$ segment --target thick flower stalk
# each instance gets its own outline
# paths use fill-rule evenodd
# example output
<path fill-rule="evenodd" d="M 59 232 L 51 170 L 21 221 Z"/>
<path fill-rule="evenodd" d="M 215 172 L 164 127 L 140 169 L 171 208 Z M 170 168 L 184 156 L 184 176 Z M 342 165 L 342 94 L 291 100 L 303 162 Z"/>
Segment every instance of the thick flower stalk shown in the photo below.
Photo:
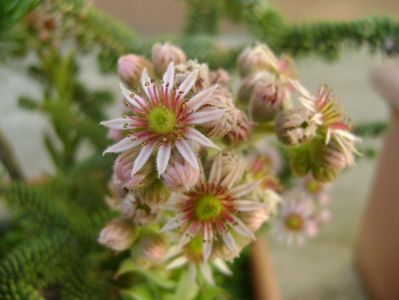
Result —
<path fill-rule="evenodd" d="M 163 228 L 163 231 L 168 231 L 177 228 L 181 235 L 178 246 L 182 247 L 198 236 L 202 238 L 202 251 L 204 260 L 207 261 L 211 256 L 214 242 L 217 240 L 223 241 L 230 251 L 237 255 L 238 249 L 234 238 L 234 234 L 238 234 L 250 239 L 255 239 L 254 232 L 245 225 L 239 217 L 239 212 L 252 211 L 263 208 L 265 205 L 255 199 L 251 199 L 251 193 L 258 183 L 256 182 L 243 183 L 239 184 L 241 178 L 237 176 L 242 168 L 238 162 L 234 162 L 227 164 L 222 153 L 214 159 L 207 179 L 202 179 L 194 188 L 187 192 L 179 193 L 175 193 L 172 199 L 172 205 L 175 216 L 167 222 Z M 227 173 L 225 168 L 229 168 Z"/>
<path fill-rule="evenodd" d="M 102 122 L 101 124 L 110 128 L 124 130 L 129 135 L 103 152 L 106 153 L 115 153 L 127 151 L 139 147 L 140 151 L 133 163 L 131 174 L 133 176 L 139 172 L 150 158 L 152 153 L 156 151 L 156 164 L 158 175 L 162 175 L 167 169 L 172 152 L 177 151 L 194 169 L 199 170 L 198 158 L 191 143 L 197 143 L 202 146 L 218 148 L 213 142 L 199 131 L 195 127 L 218 118 L 223 114 L 223 110 L 215 109 L 203 111 L 201 109 L 209 100 L 215 90 L 216 86 L 211 87 L 187 98 L 197 79 L 198 71 L 194 71 L 188 74 L 178 87 L 174 89 L 174 66 L 172 62 L 163 76 L 163 82 L 159 85 L 149 77 L 146 70 L 142 71 L 141 80 L 142 88 L 134 92 L 130 91 L 121 83 L 121 89 L 125 99 L 125 104 L 130 110 L 130 114 L 126 114 L 124 117 Z"/>

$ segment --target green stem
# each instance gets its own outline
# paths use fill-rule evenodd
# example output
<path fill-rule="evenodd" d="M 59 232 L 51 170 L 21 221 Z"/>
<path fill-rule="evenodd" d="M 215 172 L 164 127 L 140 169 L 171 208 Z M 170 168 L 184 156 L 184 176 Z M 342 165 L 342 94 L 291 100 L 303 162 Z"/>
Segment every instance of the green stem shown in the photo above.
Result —
<path fill-rule="evenodd" d="M 5 136 L 0 131 L 0 159 L 8 173 L 10 177 L 14 180 L 24 180 L 24 176 L 17 160 L 12 149 Z"/>

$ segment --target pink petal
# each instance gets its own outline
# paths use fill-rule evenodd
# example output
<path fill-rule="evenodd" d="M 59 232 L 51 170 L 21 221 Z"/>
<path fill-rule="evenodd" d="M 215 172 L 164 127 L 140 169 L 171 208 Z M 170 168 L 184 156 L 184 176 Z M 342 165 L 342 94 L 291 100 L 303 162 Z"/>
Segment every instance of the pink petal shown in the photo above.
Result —
<path fill-rule="evenodd" d="M 164 232 L 172 230 L 181 226 L 182 222 L 182 221 L 184 218 L 185 217 L 184 214 L 179 214 L 171 219 L 161 228 L 160 232 Z"/>
<path fill-rule="evenodd" d="M 224 274 L 230 276 L 233 274 L 232 272 L 227 265 L 222 259 L 218 258 L 215 258 L 213 262 L 217 269 Z"/>
<path fill-rule="evenodd" d="M 147 70 L 145 67 L 144 70 L 142 72 L 141 79 L 141 83 L 142 87 L 146 94 L 149 99 L 151 99 L 151 96 L 149 87 L 151 84 L 151 79 L 148 75 Z"/>
<path fill-rule="evenodd" d="M 221 161 L 222 160 L 218 159 L 214 161 L 212 165 L 209 177 L 209 182 L 213 184 L 218 185 L 220 182 L 222 178 L 222 166 Z"/>
<path fill-rule="evenodd" d="M 222 235 L 222 237 L 223 241 L 229 250 L 235 255 L 236 255 L 238 251 L 236 243 L 234 239 L 230 233 L 228 232 L 227 232 Z"/>
<path fill-rule="evenodd" d="M 197 158 L 194 152 L 191 147 L 184 138 L 179 140 L 177 140 L 175 144 L 179 152 L 182 156 L 191 166 L 197 170 L 199 170 L 199 167 Z"/>
<path fill-rule="evenodd" d="M 137 108 L 141 109 L 143 107 L 139 105 L 140 101 L 136 101 L 141 99 L 140 98 L 124 86 L 124 84 L 120 82 L 120 88 L 122 93 L 124 97 L 129 103 Z M 142 102 L 141 104 L 143 104 Z M 136 99 L 137 98 L 139 99 Z"/>
<path fill-rule="evenodd" d="M 267 208 L 266 204 L 264 203 L 259 202 L 251 200 L 236 200 L 235 199 L 234 204 L 240 212 L 241 211 L 252 211 L 260 209 Z"/>
<path fill-rule="evenodd" d="M 188 101 L 187 100 L 186 104 L 191 110 L 195 111 L 207 102 L 210 96 L 213 94 L 217 87 L 216 85 L 202 91 L 194 96 Z"/>
<path fill-rule="evenodd" d="M 132 175 L 136 174 L 139 170 L 140 171 L 145 164 L 148 160 L 155 146 L 154 144 L 145 144 L 141 149 L 139 154 L 135 160 L 133 164 Z"/>
<path fill-rule="evenodd" d="M 221 149 L 216 145 L 209 139 L 197 130 L 193 128 L 188 128 L 186 133 L 185 136 L 187 138 L 193 140 L 198 143 L 204 146 L 219 149 Z"/>
<path fill-rule="evenodd" d="M 131 121 L 127 118 L 117 118 L 109 120 L 100 122 L 100 124 L 104 126 L 112 129 L 123 130 L 127 128 L 130 122 Z"/>
<path fill-rule="evenodd" d="M 207 282 L 211 285 L 215 285 L 215 283 L 213 277 L 212 272 L 208 264 L 204 263 L 201 263 L 199 266 L 202 274 Z"/>
<path fill-rule="evenodd" d="M 198 73 L 198 71 L 196 70 L 192 72 L 188 74 L 188 75 L 180 85 L 178 89 L 178 90 L 182 92 L 181 95 L 183 97 L 189 92 L 194 85 L 196 81 Z"/>
<path fill-rule="evenodd" d="M 188 259 L 186 257 L 182 256 L 179 257 L 171 261 L 166 267 L 167 270 L 170 270 L 175 269 L 184 265 L 188 262 Z"/>
<path fill-rule="evenodd" d="M 254 182 L 256 183 L 251 183 L 243 184 L 233 188 L 230 192 L 233 197 L 235 198 L 239 198 L 253 191 L 259 184 L 259 182 Z"/>
<path fill-rule="evenodd" d="M 169 64 L 167 70 L 164 74 L 163 77 L 163 83 L 164 87 L 169 89 L 170 91 L 173 87 L 174 81 L 174 72 L 175 74 L 174 63 L 172 62 L 170 63 Z"/>
<path fill-rule="evenodd" d="M 197 112 L 191 114 L 188 119 L 188 124 L 200 124 L 212 121 L 222 116 L 224 112 L 224 110 L 218 110 L 214 109 L 216 110 L 209 110 Z"/>
<path fill-rule="evenodd" d="M 197 222 L 195 222 L 189 225 L 189 226 L 183 234 L 179 241 L 178 247 L 180 247 L 180 248 L 184 246 L 194 238 L 198 233 L 200 229 L 200 224 Z"/>
<path fill-rule="evenodd" d="M 244 236 L 252 239 L 255 240 L 256 238 L 253 232 L 239 219 L 235 216 L 231 214 L 229 214 L 229 217 L 233 219 L 233 221 L 228 223 L 232 229 L 238 233 Z"/>
<path fill-rule="evenodd" d="M 103 153 L 103 155 L 107 153 L 117 153 L 125 151 L 135 147 L 141 144 L 144 141 L 141 139 L 135 139 L 131 137 L 126 137 L 115 144 L 106 149 Z"/>
<path fill-rule="evenodd" d="M 212 226 L 210 223 L 206 223 L 204 226 L 203 231 L 203 237 L 202 235 L 203 240 L 202 244 L 203 250 L 203 257 L 205 262 L 208 261 L 210 256 L 212 252 L 213 244 L 213 233 Z"/>
<path fill-rule="evenodd" d="M 170 158 L 171 150 L 171 144 L 169 143 L 164 143 L 159 147 L 157 155 L 157 163 L 158 175 L 160 176 L 164 173 L 166 169 Z"/>

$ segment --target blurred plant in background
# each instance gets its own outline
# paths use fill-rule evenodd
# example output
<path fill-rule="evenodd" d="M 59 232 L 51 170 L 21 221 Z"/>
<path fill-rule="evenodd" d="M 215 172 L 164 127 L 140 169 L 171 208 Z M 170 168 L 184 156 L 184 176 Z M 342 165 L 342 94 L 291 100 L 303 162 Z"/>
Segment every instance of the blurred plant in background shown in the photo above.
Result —
<path fill-rule="evenodd" d="M 354 164 L 358 136 L 373 138 L 386 130 L 386 124 L 381 122 L 351 126 L 336 97 L 324 85 L 314 96 L 299 84 L 291 57 L 315 54 L 331 60 L 337 58 L 344 45 L 357 48 L 363 46 L 388 54 L 395 53 L 399 39 L 399 24 L 387 18 L 371 18 L 345 23 L 323 23 L 289 27 L 280 15 L 260 0 L 208 1 L 187 0 L 187 27 L 182 35 L 145 39 L 81 0 L 59 0 L 37 1 L 1 1 L 0 12 L 0 53 L 2 62 L 9 63 L 9 59 L 33 55 L 33 62 L 26 66 L 27 74 L 39 82 L 43 92 L 39 100 L 21 92 L 19 107 L 44 115 L 52 126 L 44 133 L 43 142 L 55 168 L 55 174 L 26 179 L 4 136 L 0 133 L 0 157 L 9 176 L 0 176 L 2 196 L 12 215 L 10 219 L 0 220 L 0 299 L 241 299 L 249 297 L 251 286 L 247 275 L 249 250 L 246 246 L 259 234 L 270 228 L 278 239 L 298 244 L 314 236 L 330 217 L 328 208 L 330 183 L 347 167 Z M 113 101 L 110 91 L 89 89 L 80 74 L 79 57 L 88 53 L 96 54 L 101 72 L 118 72 L 125 104 L 123 117 L 107 121 L 106 109 Z M 222 16 L 246 25 L 259 43 L 252 46 L 231 47 L 220 42 L 216 36 Z M 241 78 L 238 90 L 229 83 L 237 68 Z M 121 152 L 113 163 L 111 155 L 101 156 L 104 149 L 114 142 L 105 152 Z M 84 158 L 79 155 L 79 149 L 88 144 L 90 149 Z M 374 149 L 360 150 L 365 157 L 375 155 Z M 220 270 L 212 275 L 211 267 Z"/>

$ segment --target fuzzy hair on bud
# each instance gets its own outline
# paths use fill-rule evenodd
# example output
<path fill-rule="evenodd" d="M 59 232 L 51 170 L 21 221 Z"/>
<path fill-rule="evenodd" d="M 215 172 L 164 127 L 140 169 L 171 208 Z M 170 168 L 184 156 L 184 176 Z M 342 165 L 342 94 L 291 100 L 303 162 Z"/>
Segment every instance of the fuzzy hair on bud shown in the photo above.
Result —
<path fill-rule="evenodd" d="M 176 65 L 182 64 L 186 62 L 187 58 L 183 50 L 176 46 L 170 43 L 158 43 L 153 46 L 152 51 L 152 61 L 156 75 L 160 78 L 167 69 L 168 65 L 172 62 Z"/>
<path fill-rule="evenodd" d="M 133 225 L 125 219 L 115 219 L 110 222 L 102 229 L 98 238 L 99 243 L 106 246 L 111 249 L 115 251 L 123 251 L 129 248 L 133 243 L 135 239 L 135 231 Z"/>

